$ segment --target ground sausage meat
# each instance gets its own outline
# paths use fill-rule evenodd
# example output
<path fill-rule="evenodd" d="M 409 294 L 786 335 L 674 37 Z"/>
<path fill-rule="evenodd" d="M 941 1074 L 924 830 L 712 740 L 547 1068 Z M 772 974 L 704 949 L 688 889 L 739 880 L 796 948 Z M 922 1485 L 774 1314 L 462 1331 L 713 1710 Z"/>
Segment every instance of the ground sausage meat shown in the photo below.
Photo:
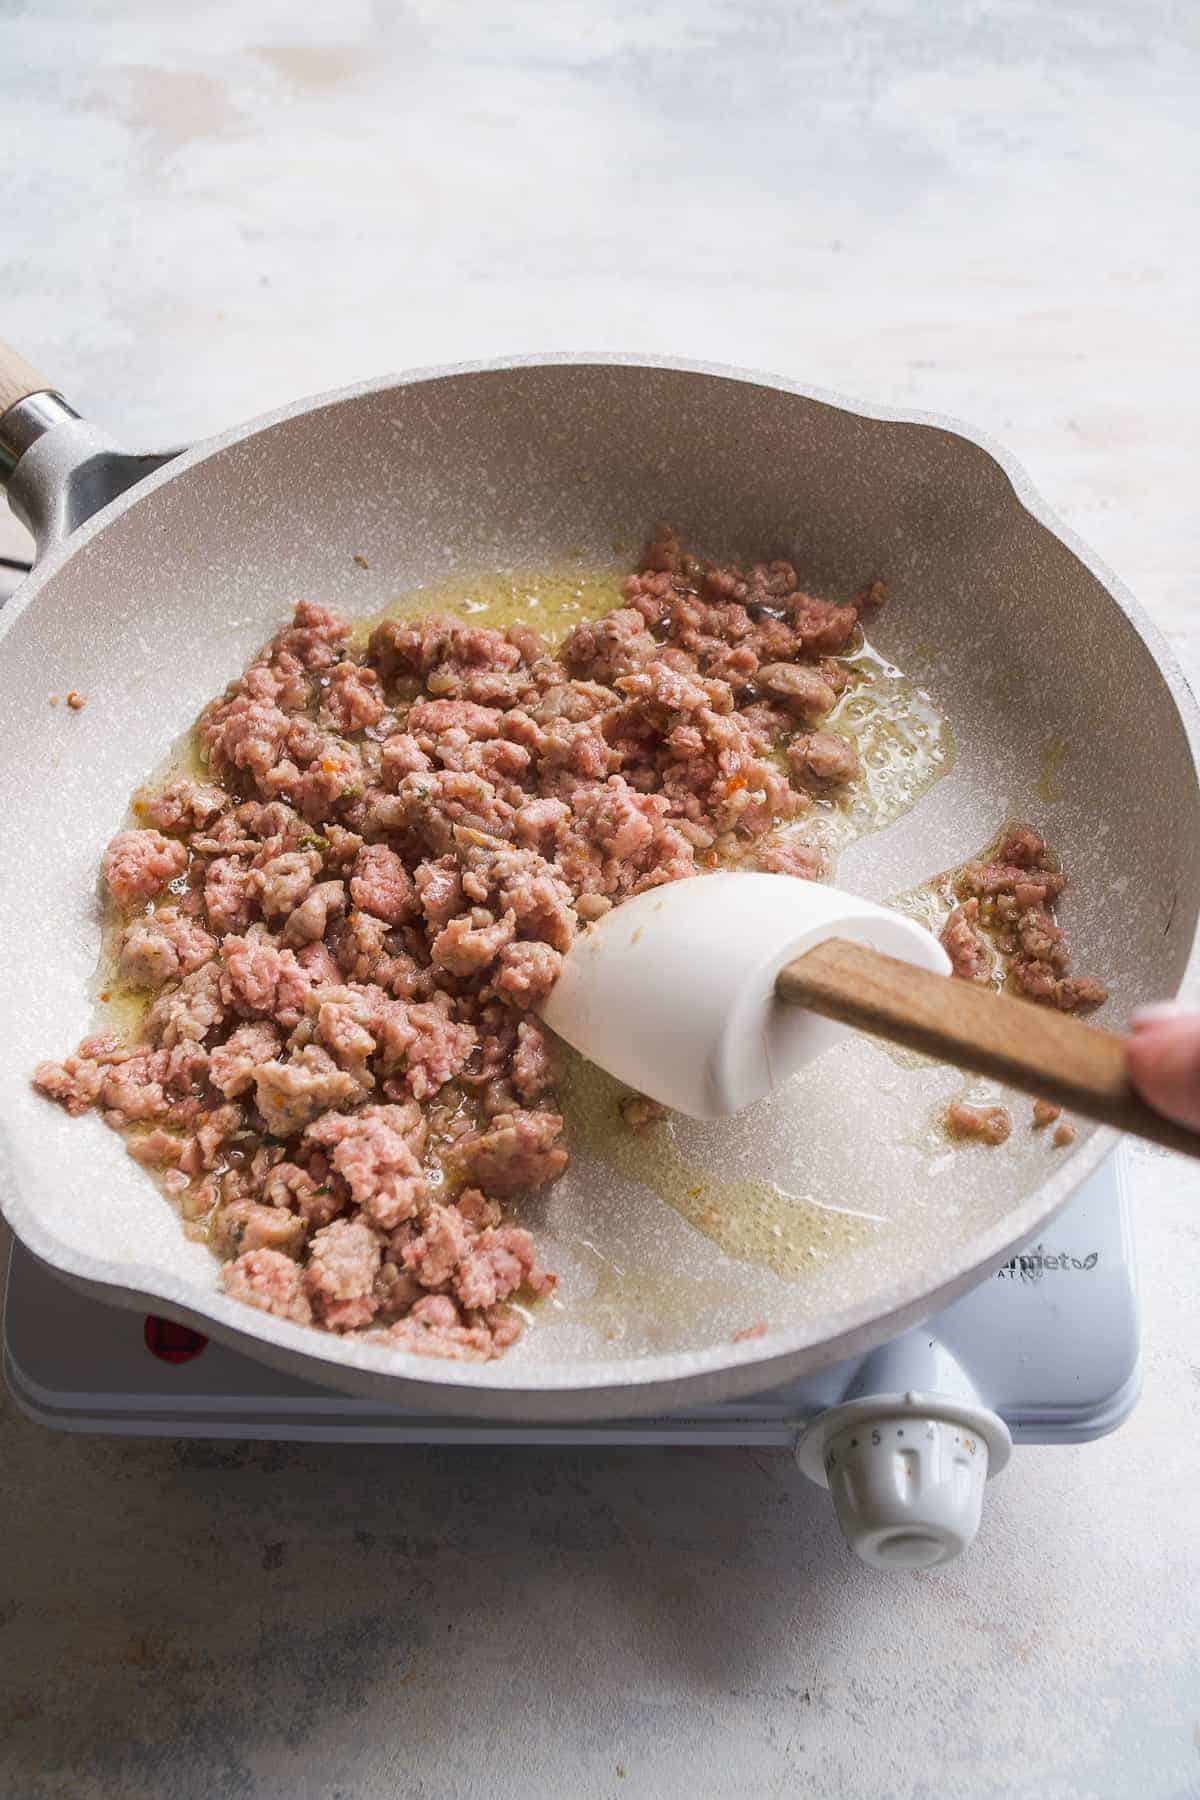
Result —
<path fill-rule="evenodd" d="M 216 941 L 192 919 L 179 913 L 177 909 L 164 906 L 148 917 L 134 919 L 121 935 L 118 962 L 119 974 L 130 986 L 138 988 L 159 988 L 171 978 L 189 974 L 210 960 L 216 952 Z"/>
<path fill-rule="evenodd" d="M 1003 1106 L 976 1107 L 956 1100 L 950 1104 L 945 1113 L 945 1127 L 951 1137 L 961 1140 L 972 1140 L 995 1146 L 1007 1141 L 1011 1131 L 1011 1117 Z"/>
<path fill-rule="evenodd" d="M 109 844 L 102 859 L 101 874 L 116 905 L 124 911 L 134 910 L 156 895 L 188 867 L 188 853 L 184 844 L 166 837 L 155 829 L 120 832 Z"/>
<path fill-rule="evenodd" d="M 529 1234 L 504 1216 L 508 1203 L 555 1181 L 568 1163 L 554 1049 L 535 1015 L 577 933 L 626 897 L 725 863 L 817 879 L 822 853 L 784 831 L 824 790 L 858 778 L 854 746 L 823 724 L 858 676 L 849 659 L 861 610 L 883 598 L 878 582 L 847 603 L 809 595 L 784 560 L 743 570 L 700 561 L 662 527 L 608 617 L 577 623 L 557 654 L 526 624 L 502 630 L 446 614 L 386 619 L 364 644 L 327 608 L 308 600 L 199 719 L 195 740 L 203 770 L 137 791 L 132 819 L 102 856 L 121 979 L 153 995 L 135 1038 L 100 1033 L 34 1075 L 41 1091 L 73 1113 L 99 1109 L 222 1258 L 225 1293 L 282 1319 L 340 1332 L 368 1331 L 420 1354 L 483 1360 L 501 1353 L 521 1331 L 511 1296 L 537 1297 L 553 1285 Z M 1031 914 L 1054 898 L 1036 842 L 1013 841 L 978 893 L 1020 891 Z M 635 1096 L 625 1110 L 631 1125 L 649 1124 L 662 1110 Z M 1028 939 L 1061 986 L 1055 943 Z"/>
<path fill-rule="evenodd" d="M 943 931 L 941 941 L 951 960 L 956 977 L 982 982 L 991 978 L 986 940 L 990 940 L 1011 991 L 1027 999 L 1068 1012 L 1091 1012 L 1108 1000 L 1107 988 L 1095 978 L 1070 973 L 1070 951 L 1055 915 L 1056 902 L 1066 888 L 1066 878 L 1040 835 L 1030 825 L 1010 824 L 983 857 L 968 863 L 947 877 L 958 902 Z"/>
<path fill-rule="evenodd" d="M 957 978 L 978 983 L 1004 985 L 1017 996 L 1064 1011 L 1088 1012 L 1104 1004 L 1108 996 L 1106 987 L 1094 978 L 1070 973 L 1070 952 L 1054 911 L 1067 884 L 1065 876 L 1041 835 L 1026 823 L 1009 823 L 984 854 L 934 881 L 935 891 L 956 902 L 939 936 Z M 1012 1123 L 1004 1107 L 973 1107 L 957 1101 L 947 1109 L 943 1120 L 950 1137 L 996 1144 L 1008 1139 Z M 1033 1103 L 1033 1128 L 1043 1128 L 1060 1120 L 1061 1109 L 1041 1099 Z M 1074 1140 L 1075 1128 L 1065 1121 L 1057 1126 L 1052 1141 L 1061 1148 Z"/>
<path fill-rule="evenodd" d="M 841 785 L 853 779 L 861 771 L 857 749 L 849 740 L 837 733 L 828 730 L 797 734 L 789 743 L 786 752 L 789 765 L 801 778 L 822 785 Z"/>
<path fill-rule="evenodd" d="M 229 1296 L 281 1318 L 300 1324 L 311 1324 L 312 1309 L 304 1288 L 301 1268 L 287 1254 L 270 1249 L 253 1249 L 238 1255 L 221 1270 L 222 1285 Z"/>
<path fill-rule="evenodd" d="M 827 856 L 822 846 L 793 837 L 767 840 L 758 853 L 756 865 L 760 871 L 785 875 L 800 879 L 819 881 L 827 874 Z"/>
<path fill-rule="evenodd" d="M 986 982 L 990 976 L 990 967 L 986 944 L 976 926 L 979 904 L 977 899 L 971 898 L 953 910 L 940 936 L 940 941 L 950 960 L 953 974 L 960 979 L 976 982 Z"/>

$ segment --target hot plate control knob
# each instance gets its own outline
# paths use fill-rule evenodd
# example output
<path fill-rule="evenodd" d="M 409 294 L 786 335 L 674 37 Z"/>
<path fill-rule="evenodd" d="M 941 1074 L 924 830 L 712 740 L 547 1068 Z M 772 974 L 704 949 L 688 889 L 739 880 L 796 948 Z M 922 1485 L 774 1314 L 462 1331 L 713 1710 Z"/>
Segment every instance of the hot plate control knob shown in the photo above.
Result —
<path fill-rule="evenodd" d="M 1012 1440 L 1002 1420 L 990 1410 L 930 1392 L 874 1395 L 831 1408 L 809 1423 L 796 1444 L 799 1466 L 814 1481 L 829 1488 L 843 1533 L 858 1556 L 873 1568 L 932 1568 L 951 1561 L 969 1547 L 979 1527 L 985 1482 L 1007 1464 Z"/>

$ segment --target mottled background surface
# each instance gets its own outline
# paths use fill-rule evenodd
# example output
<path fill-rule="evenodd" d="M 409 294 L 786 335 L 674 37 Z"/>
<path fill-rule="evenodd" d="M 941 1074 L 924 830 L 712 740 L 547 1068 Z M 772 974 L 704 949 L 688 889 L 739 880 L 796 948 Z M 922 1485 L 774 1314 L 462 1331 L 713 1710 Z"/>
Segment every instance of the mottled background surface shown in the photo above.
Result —
<path fill-rule="evenodd" d="M 912 0 L 815 4 L 595 0 L 319 5 L 217 0 L 201 8 L 3 3 L 6 170 L 0 201 L 3 329 L 89 413 L 141 448 L 186 440 L 293 397 L 394 367 L 549 348 L 647 350 L 759 366 L 886 403 L 958 413 L 1009 445 L 1053 504 L 1131 584 L 1197 671 L 1197 376 L 1196 14 L 1168 2 L 923 7 Z M 1119 1435 L 1079 1450 L 1022 1450 L 991 1491 L 983 1536 L 968 1560 L 937 1576 L 873 1577 L 842 1549 L 825 1501 L 780 1452 L 420 1452 L 55 1438 L 6 1410 L 0 1459 L 0 1794 L 215 1797 L 826 1795 L 1178 1800 L 1200 1794 L 1197 1291 L 1200 1179 L 1179 1161 L 1141 1150 L 1132 1159 L 1146 1322 L 1146 1396 Z M 20 555 L 22 532 L 5 517 L 0 552 Z"/>

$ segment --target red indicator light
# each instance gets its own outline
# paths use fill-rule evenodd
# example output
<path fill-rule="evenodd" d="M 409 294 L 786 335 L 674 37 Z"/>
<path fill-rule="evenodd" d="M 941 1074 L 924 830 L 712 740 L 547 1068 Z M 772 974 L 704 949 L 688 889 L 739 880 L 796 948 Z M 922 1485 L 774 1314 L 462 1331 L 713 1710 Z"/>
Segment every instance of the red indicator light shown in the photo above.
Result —
<path fill-rule="evenodd" d="M 208 1341 L 207 1336 L 163 1318 L 148 1314 L 144 1328 L 144 1341 L 151 1353 L 162 1360 L 176 1364 L 190 1361 L 203 1350 Z"/>

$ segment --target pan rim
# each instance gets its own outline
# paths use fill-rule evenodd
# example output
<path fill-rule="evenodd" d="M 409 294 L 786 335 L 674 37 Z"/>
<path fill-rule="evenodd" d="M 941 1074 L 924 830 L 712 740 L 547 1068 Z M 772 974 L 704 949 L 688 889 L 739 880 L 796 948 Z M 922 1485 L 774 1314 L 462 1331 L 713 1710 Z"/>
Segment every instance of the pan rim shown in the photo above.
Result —
<path fill-rule="evenodd" d="M 680 1387 L 696 1390 L 709 1378 L 731 1397 L 764 1390 L 809 1367 L 825 1365 L 878 1344 L 944 1305 L 1049 1220 L 1113 1149 L 1119 1134 L 1100 1128 L 1022 1203 L 967 1239 L 914 1293 L 911 1278 L 875 1290 L 871 1298 L 820 1315 L 816 1331 L 807 1323 L 776 1327 L 758 1340 L 621 1360 L 544 1363 L 532 1368 L 516 1357 L 482 1365 L 435 1362 L 408 1352 L 328 1337 L 237 1305 L 215 1289 L 201 1309 L 191 1288 L 158 1269 L 104 1261 L 73 1249 L 42 1225 L 17 1188 L 7 1122 L 0 1119 L 0 1170 L 4 1177 L 3 1209 L 15 1233 L 37 1257 L 60 1273 L 127 1306 L 153 1305 L 269 1362 L 272 1350 L 291 1371 L 300 1356 L 314 1379 L 339 1386 L 338 1373 L 383 1391 L 402 1381 L 406 1391 L 468 1413 L 472 1396 L 504 1394 L 515 1416 L 536 1417 L 541 1403 L 561 1394 L 595 1417 L 651 1410 Z M 1072 554 L 1117 605 L 1152 655 L 1176 708 L 1200 786 L 1200 709 L 1173 650 L 1129 590 L 1048 506 L 1012 454 L 954 417 L 871 404 L 768 373 L 664 356 L 600 352 L 551 352 L 442 365 L 373 378 L 287 404 L 196 444 L 114 500 L 48 553 L 0 613 L 0 655 L 7 634 L 53 578 L 117 518 L 148 500 L 156 490 L 217 455 L 303 415 L 418 384 L 528 369 L 593 367 L 676 372 L 768 389 L 868 420 L 934 429 L 960 438 L 990 459 L 1004 475 L 1016 504 Z M 1194 986 L 1200 932 L 1193 934 L 1180 991 Z"/>

